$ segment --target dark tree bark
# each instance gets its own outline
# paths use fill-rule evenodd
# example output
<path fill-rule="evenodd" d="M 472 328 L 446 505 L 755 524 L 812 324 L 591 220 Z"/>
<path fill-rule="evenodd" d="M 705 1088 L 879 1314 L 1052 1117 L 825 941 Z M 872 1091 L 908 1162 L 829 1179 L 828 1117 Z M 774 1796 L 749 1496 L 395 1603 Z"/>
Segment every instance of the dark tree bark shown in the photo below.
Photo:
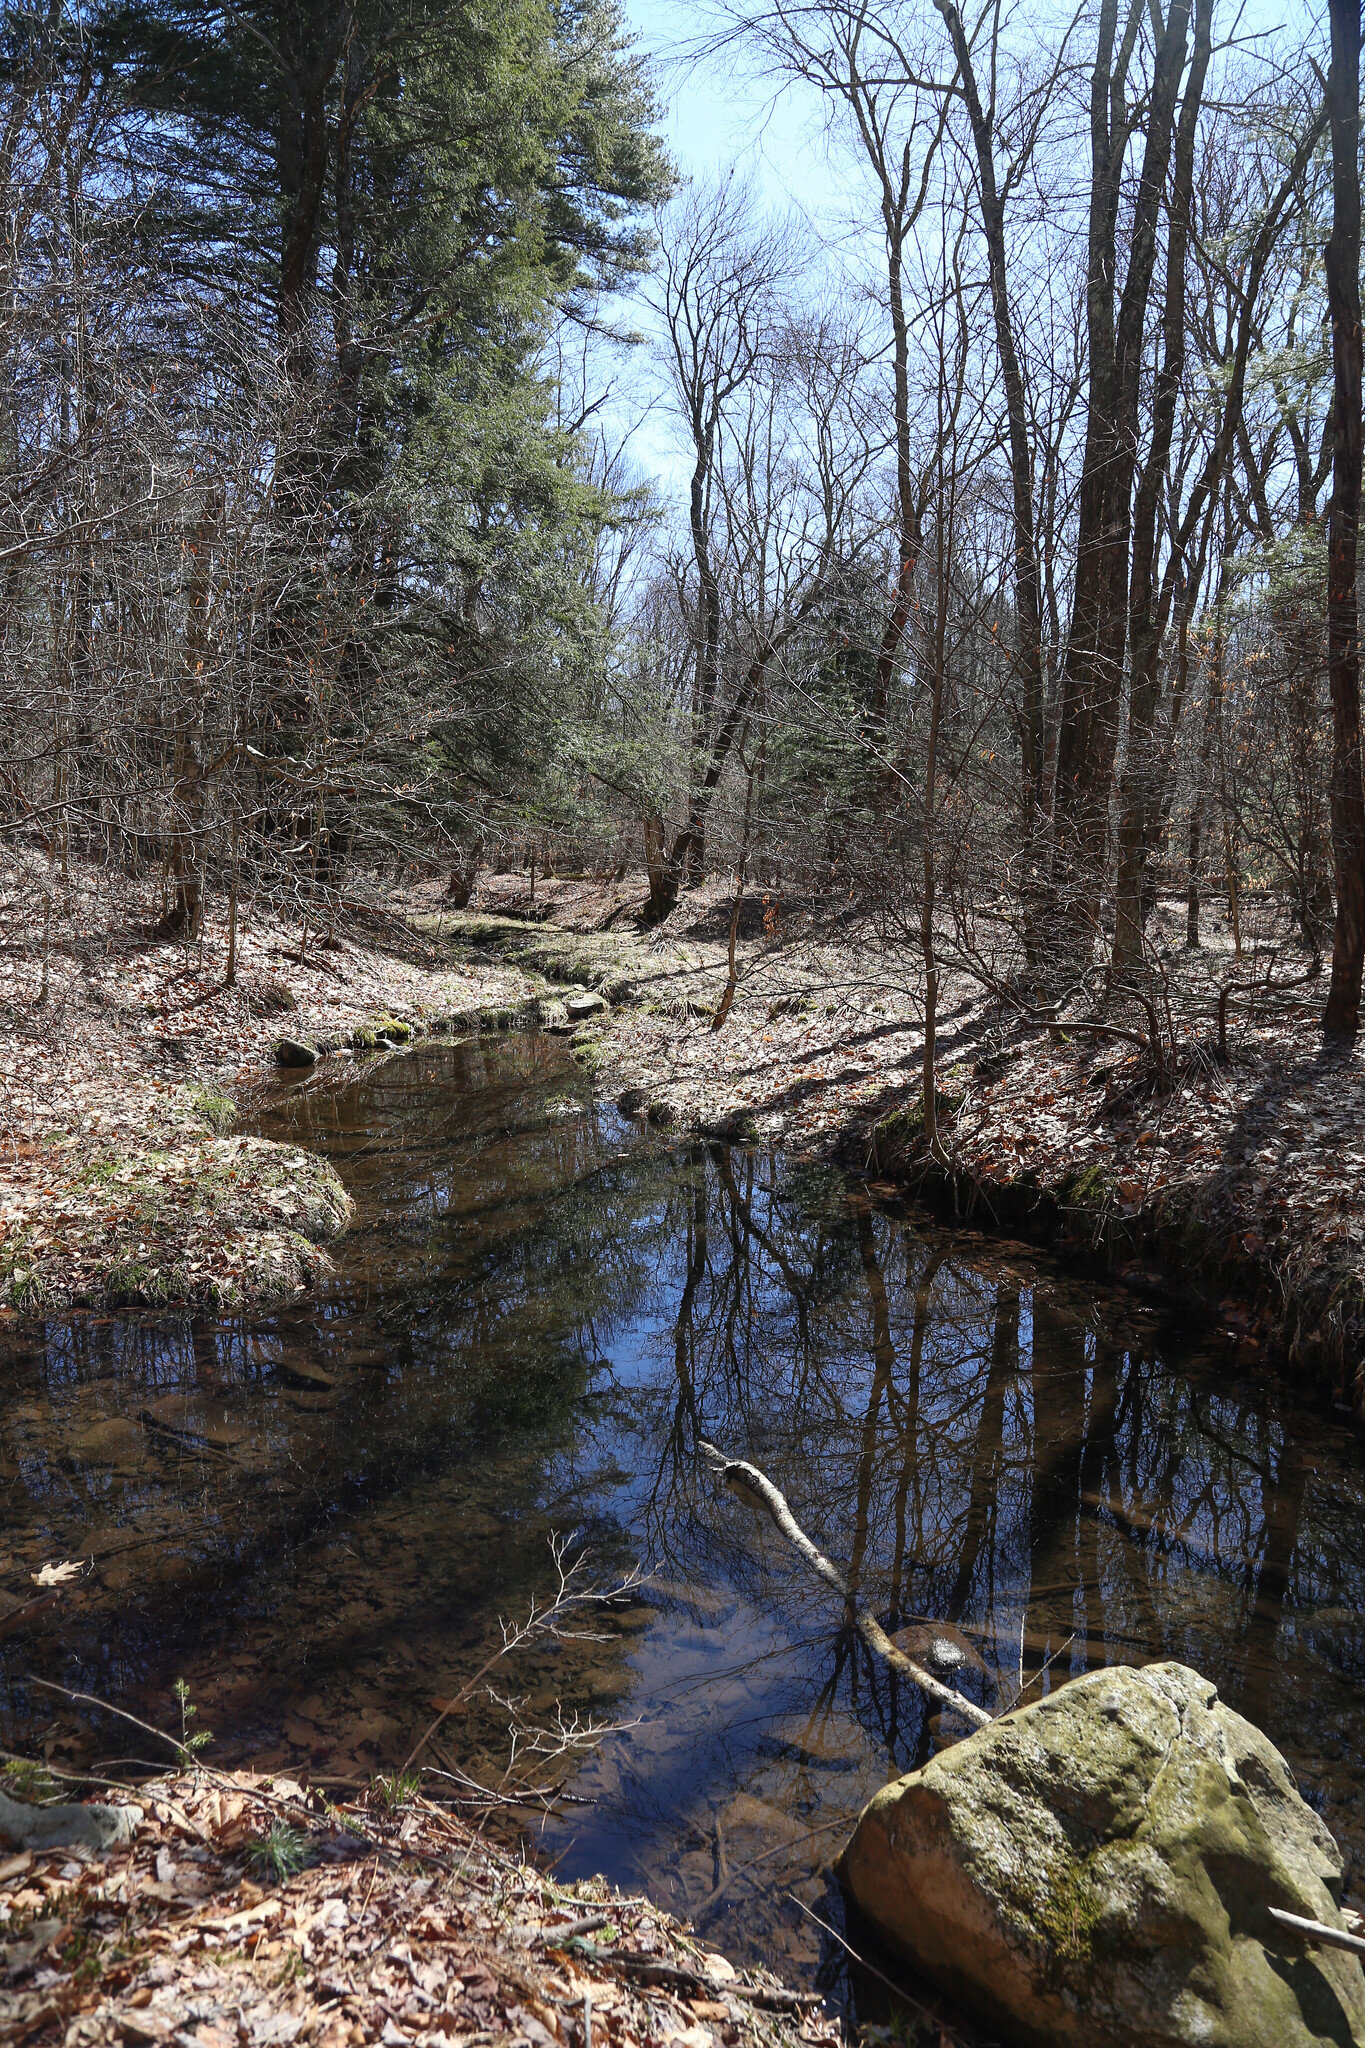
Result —
<path fill-rule="evenodd" d="M 1329 526 L 1328 605 L 1328 666 L 1333 728 L 1330 805 L 1336 893 L 1331 978 L 1323 1025 L 1328 1036 L 1354 1038 L 1358 1029 L 1365 942 L 1365 789 L 1362 785 L 1357 575 L 1357 544 L 1362 472 L 1362 344 L 1359 276 L 1361 197 L 1358 163 L 1359 133 L 1360 0 L 1329 0 L 1332 51 L 1327 90 L 1333 161 L 1333 225 L 1325 256 L 1329 314 L 1332 328 L 1334 380 L 1333 490 Z"/>
<path fill-rule="evenodd" d="M 1117 310 L 1118 216 L 1130 146 L 1142 106 L 1128 104 L 1128 76 L 1144 11 L 1139 0 L 1130 0 L 1121 37 L 1118 0 L 1102 0 L 1097 54 L 1091 76 L 1091 179 L 1086 314 L 1089 372 L 1088 421 L 1080 487 L 1076 578 L 1063 688 L 1054 809 L 1057 838 L 1056 882 L 1065 951 L 1088 953 L 1097 922 L 1125 658 L 1132 505 L 1146 314 L 1158 251 L 1160 210 L 1167 182 L 1190 19 L 1189 0 L 1173 0 L 1158 46 L 1150 95 L 1146 99 L 1146 136 L 1129 243 L 1128 267 Z"/>
<path fill-rule="evenodd" d="M 1186 265 L 1200 105 L 1211 49 L 1212 0 L 1196 0 L 1194 52 L 1178 123 L 1170 204 L 1163 321 L 1163 360 L 1155 383 L 1151 442 L 1136 493 L 1129 599 L 1131 661 L 1128 756 L 1119 830 L 1113 970 L 1120 973 L 1133 969 L 1142 957 L 1142 882 L 1159 795 L 1160 759 L 1157 719 L 1160 697 L 1160 652 L 1166 618 L 1157 587 L 1160 509 L 1168 478 L 1178 397 L 1184 375 L 1186 327 Z"/>

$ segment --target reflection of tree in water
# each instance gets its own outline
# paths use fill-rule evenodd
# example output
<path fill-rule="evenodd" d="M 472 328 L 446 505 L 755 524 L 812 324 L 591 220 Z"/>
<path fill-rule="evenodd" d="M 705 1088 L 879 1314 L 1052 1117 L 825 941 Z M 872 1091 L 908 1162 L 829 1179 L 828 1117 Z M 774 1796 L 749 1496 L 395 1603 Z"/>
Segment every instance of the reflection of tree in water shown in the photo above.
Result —
<path fill-rule="evenodd" d="M 745 1914 L 726 1940 L 814 1953 L 783 1892 L 818 1885 L 833 1829 L 882 1781 L 952 1735 L 893 1674 L 872 1664 L 833 1597 L 807 1579 L 770 1524 L 700 1475 L 698 1433 L 768 1469 L 815 1540 L 844 1567 L 861 1600 L 920 1655 L 928 1617 L 949 1627 L 965 1691 L 987 1704 L 1103 1660 L 1173 1654 L 1202 1668 L 1279 1743 L 1339 1828 L 1365 1822 L 1357 1684 L 1365 1668 L 1356 1458 L 1349 1441 L 1203 1362 L 1163 1364 L 1151 1318 L 1003 1252 L 888 1217 L 830 1173 L 691 1139 L 665 1146 L 590 1103 L 562 1053 L 530 1040 L 419 1056 L 296 1091 L 272 1135 L 301 1131 L 340 1160 L 361 1205 L 334 1279 L 298 1311 L 201 1327 L 57 1325 L 13 1364 L 0 1417 L 15 1565 L 104 1546 L 90 1606 L 0 1665 L 10 1732 L 32 1717 L 23 1668 L 137 1699 L 183 1670 L 215 1699 L 210 1723 L 294 1758 L 391 1765 L 484 1653 L 499 1612 L 520 1612 L 544 1575 L 546 1529 L 582 1531 L 609 1566 L 639 1554 L 657 1575 L 631 1635 L 569 1658 L 552 1649 L 514 1680 L 540 1706 L 605 1704 L 630 1673 L 647 1722 L 579 1781 L 598 1806 L 570 1810 L 571 1867 L 642 1873 L 671 1905 Z M 77 1454 L 85 1430 L 167 1397 L 240 1431 L 221 1458 L 162 1443 L 125 1469 Z M 500 1733 L 471 1716 L 445 1735 L 474 1754 Z"/>
<path fill-rule="evenodd" d="M 292 1700 L 365 1667 L 376 1727 L 402 1688 L 377 1676 L 394 1637 L 412 1652 L 408 1691 L 422 1684 L 423 1641 L 439 1641 L 438 1675 L 481 1652 L 499 1611 L 520 1611 L 545 1581 L 544 1472 L 591 1402 L 595 1359 L 652 1268 L 648 1224 L 660 1160 L 653 1150 L 632 1164 L 613 1151 L 589 1104 L 547 1090 L 580 1084 L 564 1056 L 529 1041 L 422 1055 L 291 1094 L 271 1134 L 303 1137 L 338 1156 L 359 1201 L 359 1224 L 342 1245 L 337 1276 L 297 1310 L 204 1323 L 61 1323 L 16 1358 L 0 1420 L 0 1442 L 17 1445 L 3 1506 L 20 1565 L 93 1550 L 100 1566 L 83 1602 L 0 1666 L 6 1740 L 51 1717 L 19 1676 L 23 1666 L 114 1700 L 152 1700 L 192 1659 L 205 1686 L 232 1694 L 216 1725 L 249 1744 L 272 1740 Z M 169 1400 L 184 1431 L 216 1430 L 215 1440 L 144 1432 L 137 1418 Z M 80 1447 L 109 1423 L 125 1432 L 120 1464 Z M 510 1541 L 484 1541 L 490 1517 L 509 1514 Z M 341 1535 L 346 1578 L 341 1590 L 328 1548 Z M 336 1715 L 319 1711 L 319 1741 L 329 1740 Z M 459 1567 L 453 1592 L 443 1590 L 452 1551 Z M 219 1673 L 202 1646 L 224 1645 Z"/>
<path fill-rule="evenodd" d="M 645 1668 L 674 1736 L 613 1756 L 605 1773 L 639 1865 L 656 1876 L 670 1864 L 684 1904 L 713 1892 L 729 1812 L 763 1803 L 775 1831 L 804 1814 L 852 1809 L 890 1770 L 908 1767 L 949 1736 L 894 1674 L 872 1665 L 830 1596 L 813 1586 L 767 1522 L 731 1497 L 714 1498 L 693 1454 L 698 1433 L 767 1469 L 808 1531 L 892 1631 L 932 1618 L 953 1624 L 964 1690 L 989 1706 L 1046 1686 L 1095 1664 L 1171 1655 L 1199 1666 L 1319 1780 L 1337 1825 L 1351 1825 L 1355 1803 L 1301 1747 L 1326 1683 L 1333 1696 L 1326 1715 L 1360 1727 L 1355 1699 L 1283 1616 L 1316 1604 L 1360 1605 L 1361 1575 L 1348 1530 L 1361 1491 L 1348 1448 L 1337 1472 L 1316 1471 L 1266 1389 L 1224 1384 L 1207 1364 L 1172 1371 L 1154 1355 L 1155 1324 L 1129 1305 L 1011 1265 L 977 1243 L 965 1257 L 943 1233 L 917 1234 L 833 1182 L 802 1182 L 764 1158 L 695 1145 L 675 1158 L 677 1185 L 666 1267 L 653 1286 L 673 1303 L 654 1378 L 630 1390 L 638 1519 L 679 1637 L 687 1599 L 719 1602 L 710 1627 L 728 1642 L 733 1703 L 689 1719 L 690 1649 L 680 1656 L 675 1708 L 666 1655 Z"/>

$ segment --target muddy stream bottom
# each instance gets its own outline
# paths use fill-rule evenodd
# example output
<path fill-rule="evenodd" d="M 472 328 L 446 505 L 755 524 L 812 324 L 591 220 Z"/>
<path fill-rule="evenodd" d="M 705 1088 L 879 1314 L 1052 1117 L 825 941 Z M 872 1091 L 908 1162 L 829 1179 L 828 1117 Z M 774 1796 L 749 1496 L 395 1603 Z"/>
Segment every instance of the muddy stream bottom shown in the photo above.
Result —
<path fill-rule="evenodd" d="M 873 1662 L 767 1522 L 712 1484 L 694 1454 L 698 1434 L 764 1466 L 890 1631 L 989 1706 L 1096 1664 L 1175 1657 L 1197 1666 L 1278 1744 L 1365 1878 L 1365 1552 L 1361 1456 L 1352 1435 L 1119 1293 L 1060 1275 L 1027 1251 L 921 1226 L 828 1172 L 777 1155 L 650 1134 L 593 1099 L 560 1040 L 535 1035 L 437 1046 L 274 1085 L 257 1099 L 255 1127 L 332 1157 L 358 1204 L 329 1281 L 287 1310 L 218 1321 L 55 1321 L 0 1353 L 0 1548 L 11 1593 L 47 1559 L 95 1559 L 79 1593 L 0 1645 L 0 1742 L 74 1768 L 147 1746 L 110 1718 L 57 1706 L 32 1678 L 54 1679 L 171 1727 L 182 1678 L 219 1760 L 344 1781 L 392 1770 L 531 1607 L 554 1593 L 553 1537 L 600 1583 L 646 1575 L 614 1608 L 503 1659 L 435 1735 L 424 1760 L 495 1784 L 509 1767 L 509 1700 L 527 1725 L 594 1719 L 612 1730 L 569 1771 L 520 1755 L 519 1783 L 562 1782 L 572 1796 L 548 1816 L 522 1808 L 527 1837 L 568 1876 L 599 1872 L 699 1921 L 717 1946 L 811 1979 L 831 1944 L 801 1907 L 831 1916 L 827 1860 L 869 1794 L 961 1731 Z"/>

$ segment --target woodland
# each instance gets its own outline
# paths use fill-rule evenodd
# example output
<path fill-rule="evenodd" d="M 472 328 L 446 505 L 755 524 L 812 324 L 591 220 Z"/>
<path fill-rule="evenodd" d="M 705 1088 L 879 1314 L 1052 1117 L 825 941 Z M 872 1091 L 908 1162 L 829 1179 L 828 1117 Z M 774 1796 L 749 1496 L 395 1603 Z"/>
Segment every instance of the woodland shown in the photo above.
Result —
<path fill-rule="evenodd" d="M 568 1659 L 498 1709 L 526 1784 L 471 1762 L 470 1696 L 529 1637 L 606 1645 L 590 1701 L 627 1692 L 627 1640 L 694 1596 L 637 1562 L 589 1593 L 584 1551 L 550 1534 L 558 1591 L 509 1623 L 517 1556 L 545 1503 L 623 1547 L 652 1461 L 589 1427 L 648 1406 L 640 1357 L 664 1359 L 657 1414 L 705 1582 L 686 1641 L 748 1612 L 766 1665 L 774 1552 L 799 1585 L 800 1651 L 837 1654 L 797 1742 L 753 1696 L 765 1753 L 841 1774 L 889 1698 L 839 1874 L 869 1926 L 946 2000 L 862 2033 L 877 2048 L 973 2020 L 993 2041 L 1365 2041 L 1358 1431 L 1365 1423 L 1365 1069 L 1358 1059 L 1365 915 L 1358 552 L 1362 475 L 1360 0 L 1275 15 L 1212 0 L 1079 0 L 1075 11 L 965 0 L 704 0 L 656 51 L 624 0 L 0 0 L 0 1475 L 11 1515 L 6 1714 L 45 1763 L 2 1749 L 4 1992 L 36 2048 L 147 2044 L 614 2048 L 830 2048 L 827 1990 L 779 1984 L 766 1963 L 788 1904 L 863 1968 L 825 1883 L 832 1820 L 800 1792 L 800 1865 L 741 1972 L 660 1908 L 484 1840 L 490 1815 L 593 1808 L 559 1773 L 647 1734 L 576 1708 Z M 774 1852 L 765 1780 L 737 1763 L 727 1842 L 693 1725 L 648 1787 L 694 1860 L 672 1898 L 700 1928 Z M 175 1756 L 132 1806 L 34 1806 L 83 1777 L 107 1714 Z M 668 95 L 701 79 L 752 106 L 756 150 L 702 170 L 669 131 Z M 789 1376 L 830 1396 L 819 1453 L 779 1441 Z M 766 1258 L 782 1310 L 771 1395 L 750 1368 Z M 936 1581 L 913 1520 L 941 1497 L 954 1556 Z M 809 1328 L 839 1273 L 838 1345 L 827 1379 Z M 912 1804 L 927 1784 L 965 1846 L 955 1868 Z M 802 135 L 788 194 L 761 150 L 767 124 Z M 237 1749 L 204 1763 L 199 1697 Z M 718 1400 L 728 1360 L 755 1411 Z M 848 1678 L 845 1734 L 819 1722 Z M 812 1254 L 784 1233 L 809 1199 Z M 605 1634 L 560 1629 L 592 1603 Z"/>
<path fill-rule="evenodd" d="M 49 0 L 4 7 L 0 177 L 5 186 L 0 709 L 10 920 L 79 939 L 73 865 L 189 947 L 211 903 L 229 911 L 223 973 L 231 983 L 239 899 L 325 932 L 383 882 L 442 874 L 457 905 L 491 872 L 638 874 L 642 923 L 659 926 L 703 880 L 801 902 L 858 946 L 916 956 L 930 1074 L 937 990 L 951 970 L 1024 1015 L 1069 1003 L 1098 1020 L 1168 984 L 1217 922 L 1266 989 L 1309 985 L 1330 1038 L 1356 1033 L 1365 924 L 1355 548 L 1360 486 L 1359 25 L 1349 4 L 1267 30 L 1206 0 L 1098 0 L 1071 17 L 881 0 L 719 6 L 695 19 L 696 49 L 799 101 L 849 200 L 845 222 L 777 210 L 741 172 L 685 179 L 660 142 L 656 75 L 612 0 L 271 0 L 239 6 Z M 677 458 L 663 470 L 640 455 L 643 422 Z M 1151 921 L 1162 896 L 1181 905 L 1179 939 Z"/>

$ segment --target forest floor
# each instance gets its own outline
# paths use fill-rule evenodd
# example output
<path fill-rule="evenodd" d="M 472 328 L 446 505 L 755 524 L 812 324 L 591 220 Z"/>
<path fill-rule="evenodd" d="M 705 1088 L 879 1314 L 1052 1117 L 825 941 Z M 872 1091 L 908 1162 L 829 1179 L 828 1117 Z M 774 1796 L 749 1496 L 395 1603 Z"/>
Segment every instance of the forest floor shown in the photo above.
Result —
<path fill-rule="evenodd" d="M 132 1838 L 102 1855 L 83 1845 L 0 1852 L 0 2035 L 33 2048 L 156 2048 L 287 2048 L 296 2041 L 322 2048 L 410 2048 L 593 2048 L 834 2048 L 841 2031 L 816 1994 L 786 1990 L 769 1971 L 738 1971 L 644 1899 L 621 1897 L 599 1880 L 567 1887 L 491 1843 L 447 1810 L 381 1781 L 343 1806 L 288 1779 L 194 1768 L 119 1796 Z"/>

